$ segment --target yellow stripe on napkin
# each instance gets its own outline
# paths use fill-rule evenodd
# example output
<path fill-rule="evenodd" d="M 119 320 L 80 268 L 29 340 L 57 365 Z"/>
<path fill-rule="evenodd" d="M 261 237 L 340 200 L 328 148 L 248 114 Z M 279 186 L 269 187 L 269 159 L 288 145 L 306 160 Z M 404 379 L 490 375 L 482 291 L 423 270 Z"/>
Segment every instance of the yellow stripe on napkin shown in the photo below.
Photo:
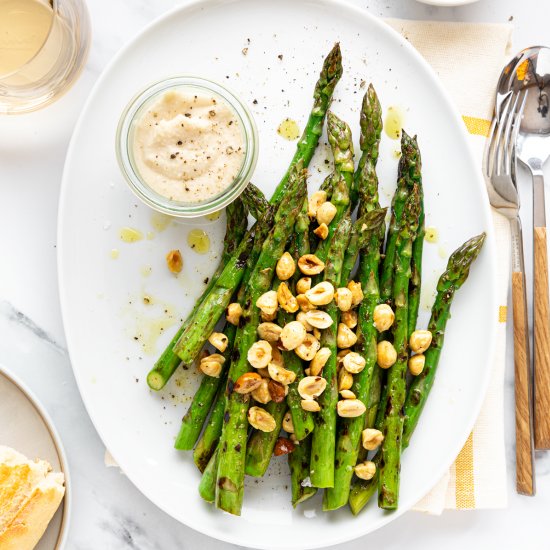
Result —
<path fill-rule="evenodd" d="M 490 131 L 491 121 L 480 118 L 472 117 L 463 115 L 462 118 L 466 125 L 467 129 L 470 134 L 483 136 L 484 137 L 488 137 Z"/>
<path fill-rule="evenodd" d="M 471 433 L 455 462 L 456 474 L 456 509 L 471 509 L 475 508 L 474 484 L 474 464 L 473 441 L 473 434 Z"/>

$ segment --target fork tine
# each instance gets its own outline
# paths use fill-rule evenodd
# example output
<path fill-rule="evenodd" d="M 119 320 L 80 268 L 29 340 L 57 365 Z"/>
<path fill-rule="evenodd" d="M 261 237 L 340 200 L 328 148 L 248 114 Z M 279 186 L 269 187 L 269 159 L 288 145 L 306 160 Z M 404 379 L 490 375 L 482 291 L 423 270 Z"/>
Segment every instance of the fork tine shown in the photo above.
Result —
<path fill-rule="evenodd" d="M 497 175 L 497 176 L 502 174 L 504 144 L 509 134 L 513 117 L 511 115 L 515 110 L 518 98 L 516 94 L 515 96 L 511 96 L 504 109 L 502 112 L 502 117 L 499 122 L 499 126 L 501 129 L 497 136 L 495 146 L 495 157 L 492 173 Z M 510 109 L 512 101 L 514 104 Z"/>
<path fill-rule="evenodd" d="M 498 120 L 495 114 L 492 122 L 484 153 L 483 164 L 483 169 L 486 177 L 491 178 L 495 171 L 495 167 L 497 164 L 497 159 L 496 159 L 503 127 L 503 123 L 505 120 L 508 112 L 511 94 L 511 92 L 502 102 Z"/>
<path fill-rule="evenodd" d="M 509 146 L 505 152 L 506 156 L 505 163 L 506 173 L 511 175 L 515 186 L 516 182 L 515 173 L 516 151 L 517 140 L 527 97 L 528 91 L 526 88 L 524 91 L 520 92 L 520 100 L 516 111 L 514 115 L 514 119 L 511 133 Z"/>
<path fill-rule="evenodd" d="M 527 95 L 527 91 L 523 91 L 516 95 L 511 113 L 508 120 L 505 135 L 505 139 L 503 147 L 503 171 L 504 175 L 511 175 L 512 171 L 512 165 L 517 135 L 521 121 Z"/>

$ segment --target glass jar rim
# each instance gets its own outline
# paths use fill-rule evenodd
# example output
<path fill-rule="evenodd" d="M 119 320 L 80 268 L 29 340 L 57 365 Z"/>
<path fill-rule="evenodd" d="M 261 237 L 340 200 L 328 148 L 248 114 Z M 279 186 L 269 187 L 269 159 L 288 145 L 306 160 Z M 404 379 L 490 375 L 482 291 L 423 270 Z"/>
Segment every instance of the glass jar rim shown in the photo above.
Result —
<path fill-rule="evenodd" d="M 231 91 L 217 82 L 204 78 L 191 75 L 174 75 L 149 84 L 133 96 L 123 111 L 118 124 L 116 134 L 116 155 L 119 166 L 124 177 L 134 194 L 150 207 L 160 212 L 177 217 L 188 218 L 202 216 L 220 210 L 235 200 L 242 192 L 250 180 L 257 162 L 258 152 L 258 135 L 255 121 L 248 107 Z M 231 184 L 219 193 L 204 201 L 198 202 L 178 202 L 158 193 L 149 186 L 140 175 L 131 158 L 131 133 L 137 119 L 144 109 L 154 98 L 167 91 L 180 88 L 189 88 L 202 90 L 220 97 L 233 111 L 238 118 L 243 131 L 245 154 L 240 170 Z"/>

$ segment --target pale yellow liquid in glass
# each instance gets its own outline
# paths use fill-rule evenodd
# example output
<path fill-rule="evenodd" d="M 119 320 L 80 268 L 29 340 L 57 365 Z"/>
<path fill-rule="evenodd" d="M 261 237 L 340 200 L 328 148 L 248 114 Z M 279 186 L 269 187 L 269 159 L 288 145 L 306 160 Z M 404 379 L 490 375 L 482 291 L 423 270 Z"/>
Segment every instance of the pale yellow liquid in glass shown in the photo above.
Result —
<path fill-rule="evenodd" d="M 33 58 L 43 47 L 48 37 L 53 22 L 54 12 L 49 2 L 37 0 L 0 0 L 0 76 L 7 75 L 19 70 Z M 45 63 L 51 65 L 51 61 L 45 61 Z"/>

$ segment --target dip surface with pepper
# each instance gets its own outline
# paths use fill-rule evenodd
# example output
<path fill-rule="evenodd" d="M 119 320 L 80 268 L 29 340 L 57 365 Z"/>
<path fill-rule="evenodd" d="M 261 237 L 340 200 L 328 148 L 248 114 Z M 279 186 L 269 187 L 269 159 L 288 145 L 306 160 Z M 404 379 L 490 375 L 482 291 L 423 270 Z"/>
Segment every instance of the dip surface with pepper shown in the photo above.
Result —
<path fill-rule="evenodd" d="M 169 90 L 156 97 L 135 123 L 132 148 L 135 165 L 143 181 L 159 194 L 175 201 L 190 203 L 204 202 L 221 193 L 232 184 L 241 169 L 245 155 L 245 140 L 239 119 L 231 106 L 218 96 L 189 88 Z"/>

